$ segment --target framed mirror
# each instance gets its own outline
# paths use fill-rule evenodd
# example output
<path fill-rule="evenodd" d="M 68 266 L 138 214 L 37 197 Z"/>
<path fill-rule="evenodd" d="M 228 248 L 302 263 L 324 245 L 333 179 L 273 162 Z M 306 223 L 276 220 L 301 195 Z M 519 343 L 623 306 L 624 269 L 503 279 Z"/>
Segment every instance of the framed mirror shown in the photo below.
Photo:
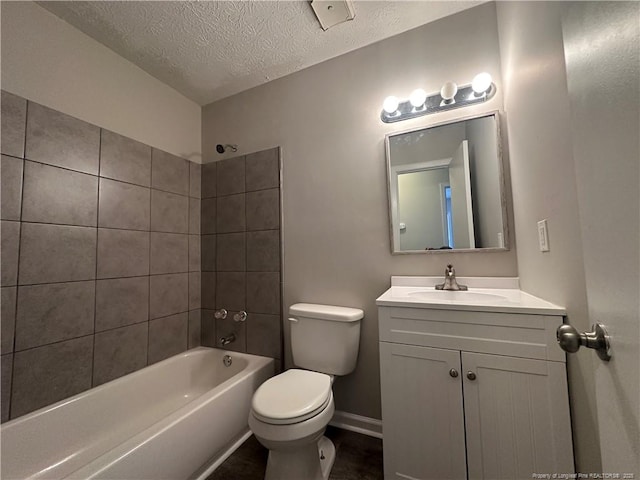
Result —
<path fill-rule="evenodd" d="M 392 254 L 452 251 L 508 250 L 508 237 L 505 192 L 498 111 L 445 123 L 387 135 L 385 139 L 387 164 Z"/>

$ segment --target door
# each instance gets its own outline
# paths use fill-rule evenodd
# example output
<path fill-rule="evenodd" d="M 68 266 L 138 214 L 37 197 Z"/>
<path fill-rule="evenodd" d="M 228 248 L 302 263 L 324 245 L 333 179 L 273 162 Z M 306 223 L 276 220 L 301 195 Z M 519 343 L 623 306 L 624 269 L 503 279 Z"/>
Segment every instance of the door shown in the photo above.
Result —
<path fill-rule="evenodd" d="M 468 146 L 468 141 L 464 140 L 460 145 L 456 151 L 449 166 L 449 179 L 451 191 L 451 197 L 453 224 L 454 248 L 475 248 L 475 237 L 473 221 L 473 215 L 471 191 L 471 179 Z"/>
<path fill-rule="evenodd" d="M 640 5 L 636 2 L 579 2 L 568 6 L 562 21 L 571 116 L 572 140 L 575 166 L 589 315 L 591 323 L 601 322 L 611 335 L 612 359 L 608 362 L 601 361 L 593 352 L 598 419 L 603 471 L 613 473 L 634 473 L 640 479 L 640 377 L 637 372 L 640 361 L 639 251 L 640 213 L 639 176 L 640 86 Z"/>
<path fill-rule="evenodd" d="M 384 479 L 457 480 L 466 479 L 465 443 L 460 370 L 460 355 L 458 351 L 380 342 L 382 413 L 384 421 L 383 435 Z"/>
<path fill-rule="evenodd" d="M 462 362 L 467 454 L 469 480 L 491 479 L 500 480 L 532 479 L 534 474 L 559 473 L 574 473 L 571 432 L 565 363 L 503 356 L 462 352 Z"/>

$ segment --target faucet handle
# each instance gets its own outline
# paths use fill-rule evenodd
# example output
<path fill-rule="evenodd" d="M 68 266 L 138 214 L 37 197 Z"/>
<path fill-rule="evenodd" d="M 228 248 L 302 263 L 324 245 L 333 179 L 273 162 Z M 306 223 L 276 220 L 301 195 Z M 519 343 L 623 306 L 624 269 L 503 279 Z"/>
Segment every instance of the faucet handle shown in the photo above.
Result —
<path fill-rule="evenodd" d="M 214 317 L 217 319 L 226 319 L 228 313 L 226 309 L 223 308 L 218 310 L 214 313 Z"/>
<path fill-rule="evenodd" d="M 241 311 L 233 315 L 233 320 L 236 322 L 244 322 L 247 318 L 248 315 L 246 311 Z"/>

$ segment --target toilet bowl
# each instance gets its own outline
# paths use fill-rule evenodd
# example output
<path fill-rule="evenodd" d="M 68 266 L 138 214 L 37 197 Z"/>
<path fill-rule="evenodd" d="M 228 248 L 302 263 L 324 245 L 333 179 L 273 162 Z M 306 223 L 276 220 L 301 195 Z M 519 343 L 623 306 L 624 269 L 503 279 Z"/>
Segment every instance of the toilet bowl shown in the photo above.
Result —
<path fill-rule="evenodd" d="M 249 426 L 260 443 L 270 450 L 265 479 L 269 480 L 300 479 L 318 480 L 327 479 L 335 457 L 335 447 L 323 434 L 335 410 L 330 376 L 321 373 L 292 369 L 269 380 L 260 386 L 254 395 L 251 413 L 249 417 Z"/>
<path fill-rule="evenodd" d="M 290 307 L 291 337 L 294 364 L 309 370 L 290 369 L 264 382 L 254 393 L 248 424 L 257 440 L 269 450 L 265 480 L 327 480 L 335 458 L 335 448 L 332 442 L 323 435 L 327 425 L 333 416 L 335 409 L 332 389 L 333 375 L 344 375 L 351 372 L 355 367 L 359 342 L 360 319 L 365 315 L 362 310 L 344 307 L 308 304 L 295 304 Z"/>

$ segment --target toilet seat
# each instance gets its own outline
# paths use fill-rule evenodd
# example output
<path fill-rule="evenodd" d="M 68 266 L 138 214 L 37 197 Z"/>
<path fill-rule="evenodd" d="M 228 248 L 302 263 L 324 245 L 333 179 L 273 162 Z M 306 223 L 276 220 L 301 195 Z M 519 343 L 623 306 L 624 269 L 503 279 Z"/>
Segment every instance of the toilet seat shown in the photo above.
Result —
<path fill-rule="evenodd" d="M 329 375 L 321 373 L 297 369 L 291 369 L 264 382 L 255 392 L 252 402 L 252 414 L 259 420 L 269 424 L 284 425 L 302 422 L 317 415 L 323 411 L 331 401 L 331 379 Z"/>

